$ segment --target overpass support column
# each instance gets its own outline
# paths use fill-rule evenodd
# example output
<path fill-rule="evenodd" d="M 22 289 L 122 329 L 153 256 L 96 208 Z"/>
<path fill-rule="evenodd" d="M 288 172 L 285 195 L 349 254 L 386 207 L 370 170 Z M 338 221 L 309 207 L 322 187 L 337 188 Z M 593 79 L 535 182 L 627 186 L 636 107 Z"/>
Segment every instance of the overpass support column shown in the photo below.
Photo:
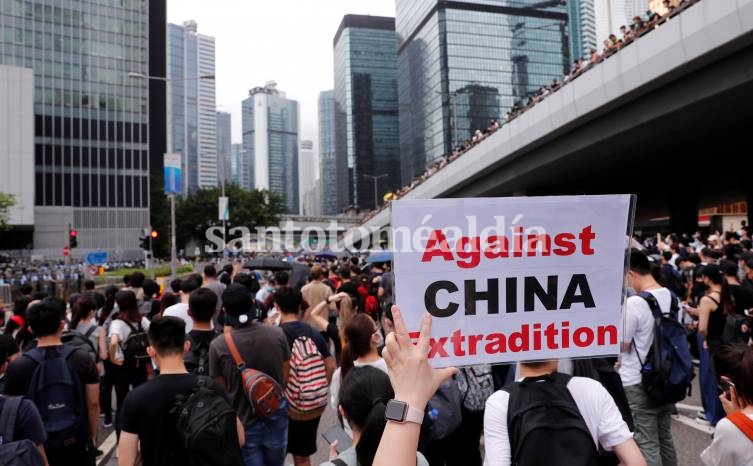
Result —
<path fill-rule="evenodd" d="M 669 204 L 670 232 L 680 234 L 686 233 L 690 235 L 696 232 L 698 226 L 699 200 L 699 193 L 693 189 L 686 191 L 675 191 L 669 194 Z"/>

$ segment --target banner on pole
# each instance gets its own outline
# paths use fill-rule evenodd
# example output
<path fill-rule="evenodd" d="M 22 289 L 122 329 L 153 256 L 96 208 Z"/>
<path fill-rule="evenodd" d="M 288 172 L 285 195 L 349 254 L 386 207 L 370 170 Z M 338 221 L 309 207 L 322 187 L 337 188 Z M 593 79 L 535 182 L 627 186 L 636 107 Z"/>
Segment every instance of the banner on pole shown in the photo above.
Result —
<path fill-rule="evenodd" d="M 229 221 L 229 198 L 225 196 L 220 196 L 218 199 L 218 211 L 219 209 L 218 219 L 221 221 Z"/>
<path fill-rule="evenodd" d="M 181 194 L 183 190 L 182 187 L 182 176 L 181 155 L 176 153 L 164 153 L 164 188 L 167 195 Z"/>
<path fill-rule="evenodd" d="M 621 309 L 624 299 L 624 270 L 632 223 L 633 196 L 628 195 L 598 196 L 400 200 L 392 203 L 392 217 L 396 298 L 412 337 L 417 338 L 423 316 L 428 311 L 433 317 L 429 359 L 438 367 L 619 354 L 622 335 Z"/>

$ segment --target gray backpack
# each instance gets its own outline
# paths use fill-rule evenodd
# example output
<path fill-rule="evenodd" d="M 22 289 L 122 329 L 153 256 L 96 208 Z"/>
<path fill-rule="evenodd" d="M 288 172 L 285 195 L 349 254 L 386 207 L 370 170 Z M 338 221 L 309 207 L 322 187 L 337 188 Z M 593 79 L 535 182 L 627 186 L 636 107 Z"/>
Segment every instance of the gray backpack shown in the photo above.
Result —
<path fill-rule="evenodd" d="M 462 399 L 462 403 L 465 408 L 472 412 L 480 412 L 484 410 L 486 401 L 494 392 L 494 384 L 491 365 L 485 364 L 461 368 L 457 376 L 457 380 Z"/>

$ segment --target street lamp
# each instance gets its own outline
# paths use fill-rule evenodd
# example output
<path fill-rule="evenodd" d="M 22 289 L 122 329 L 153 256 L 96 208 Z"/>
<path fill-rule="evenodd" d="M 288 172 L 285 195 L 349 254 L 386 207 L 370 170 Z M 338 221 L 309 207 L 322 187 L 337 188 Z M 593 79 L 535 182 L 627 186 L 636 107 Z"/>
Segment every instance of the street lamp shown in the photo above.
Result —
<path fill-rule="evenodd" d="M 175 279 L 177 272 L 177 265 L 176 227 L 175 210 L 175 194 L 169 194 L 168 197 L 170 199 L 171 225 L 171 280 Z M 177 80 L 162 76 L 153 76 L 131 71 L 127 73 L 127 77 L 134 79 L 155 80 L 167 83 Z M 195 78 L 182 78 L 176 81 L 208 80 L 215 80 L 215 75 L 203 75 Z"/>
<path fill-rule="evenodd" d="M 379 179 L 390 176 L 387 174 L 377 175 L 373 175 L 363 174 L 362 176 L 369 179 L 373 180 L 374 184 L 374 198 L 375 204 L 374 209 L 378 208 L 379 205 L 378 200 L 378 191 L 377 184 Z"/>

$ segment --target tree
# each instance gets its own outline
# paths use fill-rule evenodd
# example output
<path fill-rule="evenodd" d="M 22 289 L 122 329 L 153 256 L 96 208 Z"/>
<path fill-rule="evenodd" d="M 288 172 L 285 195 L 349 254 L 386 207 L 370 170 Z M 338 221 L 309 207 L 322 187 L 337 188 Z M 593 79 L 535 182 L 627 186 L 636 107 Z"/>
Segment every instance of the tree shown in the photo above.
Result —
<path fill-rule="evenodd" d="M 238 226 L 243 226 L 252 231 L 258 227 L 266 227 L 279 225 L 280 215 L 285 212 L 285 206 L 284 199 L 281 195 L 264 190 L 257 190 L 247 191 L 234 184 L 225 186 L 226 195 L 229 199 L 229 209 L 230 215 L 226 225 L 228 229 Z M 176 237 L 178 248 L 183 248 L 192 238 L 206 243 L 206 232 L 209 227 L 221 226 L 222 222 L 218 218 L 218 200 L 221 195 L 221 187 L 201 189 L 179 200 L 176 207 Z"/>
<path fill-rule="evenodd" d="M 0 192 L 0 231 L 3 231 L 7 230 L 8 226 L 7 222 L 9 221 L 9 211 L 16 203 L 16 199 L 14 195 Z"/>

